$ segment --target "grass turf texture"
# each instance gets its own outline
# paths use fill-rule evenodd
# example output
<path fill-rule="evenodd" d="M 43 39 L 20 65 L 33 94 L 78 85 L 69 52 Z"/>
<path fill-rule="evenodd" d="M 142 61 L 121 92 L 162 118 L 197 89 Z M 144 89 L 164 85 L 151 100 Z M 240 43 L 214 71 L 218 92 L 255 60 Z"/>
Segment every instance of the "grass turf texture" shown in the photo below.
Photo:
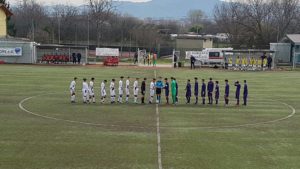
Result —
<path fill-rule="evenodd" d="M 107 104 L 85 105 L 81 104 L 81 78 L 95 77 L 97 98 L 99 103 L 99 88 L 101 80 L 114 78 L 118 79 L 121 75 L 151 79 L 154 75 L 154 70 L 134 68 L 99 68 L 77 67 L 49 67 L 1 65 L 0 102 L 0 168 L 7 169 L 41 168 L 76 169 L 111 168 L 134 169 L 157 169 L 156 110 L 154 105 L 112 105 Z M 276 123 L 254 126 L 231 128 L 222 128 L 226 126 L 249 124 L 270 121 L 284 117 L 290 114 L 291 110 L 277 101 L 285 102 L 299 110 L 300 92 L 296 85 L 300 83 L 300 72 L 229 72 L 210 70 L 201 70 L 193 71 L 182 69 L 158 69 L 156 75 L 165 77 L 176 76 L 179 82 L 180 96 L 180 105 L 175 107 L 160 105 L 162 161 L 164 169 L 200 168 L 209 169 L 251 169 L 255 168 L 262 169 L 287 169 L 300 167 L 300 138 L 299 131 L 300 127 L 298 114 L 287 120 Z M 195 77 L 207 79 L 211 77 L 221 82 L 221 94 L 224 90 L 223 80 L 229 78 L 231 86 L 231 106 L 226 108 L 222 106 L 197 106 L 184 104 L 184 88 L 187 78 L 193 79 Z M 248 79 L 250 94 L 250 105 L 246 107 L 235 107 L 233 101 L 234 90 L 233 81 Z M 38 96 L 26 101 L 23 105 L 26 109 L 44 116 L 87 123 L 100 124 L 95 126 L 63 121 L 57 121 L 33 116 L 19 109 L 18 105 L 21 100 L 33 96 Z M 74 105 L 69 103 L 68 85 L 74 76 L 80 77 L 77 83 L 77 98 L 80 102 Z"/>

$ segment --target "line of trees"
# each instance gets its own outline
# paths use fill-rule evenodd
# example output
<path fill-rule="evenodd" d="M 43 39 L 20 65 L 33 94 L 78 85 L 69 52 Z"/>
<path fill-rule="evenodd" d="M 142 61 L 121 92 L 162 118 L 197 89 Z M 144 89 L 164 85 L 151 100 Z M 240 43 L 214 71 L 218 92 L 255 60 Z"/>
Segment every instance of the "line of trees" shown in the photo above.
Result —
<path fill-rule="evenodd" d="M 18 4 L 12 9 L 14 16 L 9 19 L 8 29 L 11 36 L 24 37 L 42 43 L 76 44 L 102 46 L 133 46 L 137 47 L 153 48 L 160 44 L 171 44 L 169 33 L 170 34 L 193 32 L 197 34 L 206 34 L 227 33 L 229 36 L 230 45 L 235 48 L 268 48 L 270 42 L 276 42 L 283 38 L 286 33 L 300 33 L 300 13 L 299 0 L 249 0 L 226 2 L 220 3 L 216 5 L 213 18 L 209 18 L 200 10 L 192 10 L 188 12 L 186 20 L 160 20 L 146 19 L 142 20 L 125 14 L 118 14 L 114 5 L 113 0 L 86 0 L 87 5 L 77 7 L 70 5 L 65 5 L 45 6 L 33 0 L 20 0 Z M 0 0 L 0 2 L 9 6 L 5 0 Z"/>
<path fill-rule="evenodd" d="M 277 42 L 281 39 L 288 33 L 298 33 L 299 31 L 300 17 L 299 13 L 300 9 L 299 4 L 299 0 L 245 0 L 241 2 L 237 1 L 227 3 L 223 3 L 216 6 L 214 14 L 215 20 L 221 31 L 228 33 L 231 45 L 236 48 L 268 48 L 270 42 Z"/>
<path fill-rule="evenodd" d="M 9 33 L 12 36 L 28 38 L 37 42 L 44 43 L 74 44 L 102 46 L 119 45 L 117 46 L 133 44 L 131 46 L 138 46 L 148 48 L 155 47 L 155 45 L 169 41 L 169 37 L 166 33 L 178 33 L 181 29 L 179 22 L 166 20 L 162 21 L 142 20 L 130 16 L 125 14 L 118 14 L 113 5 L 112 0 L 86 0 L 87 5 L 78 7 L 70 5 L 65 5 L 45 6 L 34 0 L 21 0 L 12 10 L 14 14 L 10 22 L 15 24 L 15 34 Z"/>

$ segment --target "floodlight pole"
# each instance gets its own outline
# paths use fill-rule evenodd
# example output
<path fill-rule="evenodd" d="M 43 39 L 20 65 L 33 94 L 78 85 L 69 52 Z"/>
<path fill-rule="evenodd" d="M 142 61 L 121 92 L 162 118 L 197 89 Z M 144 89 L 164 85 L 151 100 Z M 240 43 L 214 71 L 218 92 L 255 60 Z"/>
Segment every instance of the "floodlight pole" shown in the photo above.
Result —
<path fill-rule="evenodd" d="M 296 53 L 294 51 L 293 62 L 293 70 L 295 70 L 296 66 L 296 58 L 295 60 L 296 56 Z"/>

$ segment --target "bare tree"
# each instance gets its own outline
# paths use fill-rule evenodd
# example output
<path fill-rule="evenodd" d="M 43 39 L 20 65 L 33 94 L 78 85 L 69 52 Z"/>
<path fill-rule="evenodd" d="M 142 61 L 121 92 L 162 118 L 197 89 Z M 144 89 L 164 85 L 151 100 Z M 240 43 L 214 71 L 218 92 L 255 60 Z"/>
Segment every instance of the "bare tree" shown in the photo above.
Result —
<path fill-rule="evenodd" d="M 205 16 L 204 12 L 201 10 L 190 10 L 188 13 L 188 19 L 191 25 L 193 26 L 197 25 L 201 25 Z"/>
<path fill-rule="evenodd" d="M 97 36 L 97 45 L 100 46 L 100 43 L 102 35 L 102 28 L 105 23 L 107 23 L 108 20 L 111 15 L 112 15 L 114 8 L 112 1 L 113 0 L 89 0 L 89 4 L 90 10 L 91 15 L 96 26 Z"/>
<path fill-rule="evenodd" d="M 22 0 L 18 5 L 14 12 L 14 14 L 15 14 L 13 18 L 16 25 L 17 32 L 17 36 L 22 37 L 27 37 L 33 40 L 45 39 L 46 38 L 44 33 L 42 33 L 44 30 L 46 26 L 48 21 L 48 17 L 45 11 L 44 7 L 37 3 L 33 0 Z"/>
<path fill-rule="evenodd" d="M 235 2 L 223 3 L 216 6 L 215 11 L 215 19 L 218 25 L 225 30 L 225 33 L 229 33 L 231 37 L 231 42 L 238 44 L 246 44 L 248 47 L 265 48 L 273 41 L 278 40 L 283 37 L 290 27 L 292 21 L 296 18 L 299 8 L 299 0 L 275 0 L 271 1 L 261 0 L 245 0 L 243 3 L 239 2 Z"/>

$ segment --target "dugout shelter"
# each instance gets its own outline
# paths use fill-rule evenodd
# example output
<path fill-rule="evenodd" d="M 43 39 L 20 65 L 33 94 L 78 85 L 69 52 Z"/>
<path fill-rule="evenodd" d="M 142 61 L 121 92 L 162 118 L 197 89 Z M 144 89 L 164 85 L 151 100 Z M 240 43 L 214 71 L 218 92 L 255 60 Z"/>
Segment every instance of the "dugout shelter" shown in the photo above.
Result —
<path fill-rule="evenodd" d="M 73 60 L 72 55 L 75 54 L 79 54 L 81 55 L 81 59 L 80 63 L 82 64 L 86 64 L 89 62 L 87 61 L 88 55 L 88 46 L 79 46 L 67 45 L 47 44 L 38 44 L 36 45 L 37 57 L 37 63 L 54 64 L 68 64 L 73 63 Z"/>
<path fill-rule="evenodd" d="M 263 49 L 243 49 L 241 50 L 223 50 L 224 62 L 224 63 L 223 67 L 227 69 L 234 70 L 252 71 L 259 70 L 265 70 L 267 67 L 267 57 L 271 57 L 272 59 L 271 67 L 273 70 L 276 66 L 276 61 L 275 63 L 276 57 L 276 52 L 271 50 Z M 266 58 L 262 60 L 262 56 L 265 56 Z"/>

